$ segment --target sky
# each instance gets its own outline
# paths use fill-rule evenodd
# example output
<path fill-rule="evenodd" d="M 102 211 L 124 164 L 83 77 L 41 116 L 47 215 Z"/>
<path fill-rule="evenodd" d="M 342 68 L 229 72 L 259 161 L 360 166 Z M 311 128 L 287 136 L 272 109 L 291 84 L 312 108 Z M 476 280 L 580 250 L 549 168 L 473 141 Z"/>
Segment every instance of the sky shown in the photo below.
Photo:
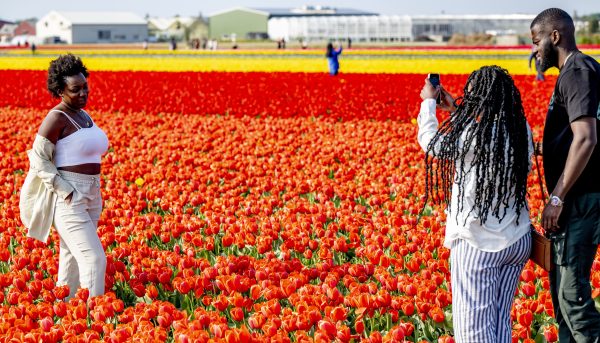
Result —
<path fill-rule="evenodd" d="M 460 14 L 512 14 L 516 13 L 531 14 L 538 14 L 541 10 L 551 7 L 559 7 L 572 14 L 576 11 L 578 15 L 600 12 L 600 0 L 462 0 L 430 0 L 426 1 L 412 0 L 311 0 L 221 0 L 217 1 L 165 0 L 63 0 L 56 1 L 40 0 L 0 0 L 0 19 L 9 20 L 16 20 L 34 17 L 40 18 L 51 10 L 90 11 L 126 11 L 133 12 L 143 17 L 147 14 L 151 16 L 168 17 L 176 15 L 185 16 L 196 16 L 201 13 L 204 17 L 219 11 L 237 7 L 276 7 L 283 8 L 298 7 L 306 4 L 352 8 L 387 15 L 405 15 Z"/>

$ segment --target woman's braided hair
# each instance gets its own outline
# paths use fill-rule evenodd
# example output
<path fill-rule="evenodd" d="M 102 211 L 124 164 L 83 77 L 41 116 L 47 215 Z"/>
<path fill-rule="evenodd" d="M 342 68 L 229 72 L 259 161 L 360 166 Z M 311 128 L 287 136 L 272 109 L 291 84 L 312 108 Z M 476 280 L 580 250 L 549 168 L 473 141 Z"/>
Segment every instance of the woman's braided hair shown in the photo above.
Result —
<path fill-rule="evenodd" d="M 516 208 L 517 213 L 526 206 L 526 194 L 527 176 L 529 169 L 528 139 L 527 125 L 519 91 L 516 87 L 513 80 L 506 70 L 497 66 L 485 66 L 473 72 L 469 77 L 464 89 L 464 97 L 453 114 L 443 122 L 428 147 L 425 159 L 426 167 L 426 193 L 425 204 L 430 200 L 438 203 L 443 202 L 447 205 L 450 201 L 453 181 L 457 183 L 459 195 L 458 213 L 463 210 L 464 204 L 466 175 L 474 168 L 475 172 L 474 206 L 469 213 L 474 212 L 481 222 L 485 223 L 490 213 L 501 221 L 511 205 Z M 467 169 L 466 158 L 471 166 Z M 470 150 L 472 155 L 467 157 Z"/>

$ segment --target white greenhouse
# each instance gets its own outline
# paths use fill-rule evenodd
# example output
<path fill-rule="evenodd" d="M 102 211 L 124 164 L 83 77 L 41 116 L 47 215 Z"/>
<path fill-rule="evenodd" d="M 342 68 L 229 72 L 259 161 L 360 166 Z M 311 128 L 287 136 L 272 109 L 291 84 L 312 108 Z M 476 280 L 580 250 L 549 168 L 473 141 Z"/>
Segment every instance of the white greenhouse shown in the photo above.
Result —
<path fill-rule="evenodd" d="M 269 37 L 277 39 L 282 38 L 288 40 L 306 40 L 310 41 L 319 40 L 345 40 L 349 38 L 354 41 L 412 41 L 412 26 L 410 17 L 397 15 L 387 16 L 380 16 L 376 15 L 368 16 L 309 16 L 287 17 L 275 17 L 268 20 L 268 31 Z"/>

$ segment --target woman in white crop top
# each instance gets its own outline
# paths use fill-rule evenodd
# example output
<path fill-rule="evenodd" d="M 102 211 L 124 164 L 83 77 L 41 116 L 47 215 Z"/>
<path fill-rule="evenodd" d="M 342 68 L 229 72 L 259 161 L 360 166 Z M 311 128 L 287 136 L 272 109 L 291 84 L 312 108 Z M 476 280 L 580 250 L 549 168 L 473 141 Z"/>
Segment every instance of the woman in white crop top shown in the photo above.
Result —
<path fill-rule="evenodd" d="M 79 288 L 87 288 L 92 296 L 104 295 L 106 258 L 104 250 L 97 233 L 97 227 L 102 208 L 102 200 L 100 190 L 101 157 L 108 149 L 108 140 L 106 134 L 96 125 L 87 112 L 83 110 L 87 102 L 89 93 L 87 79 L 88 73 L 80 58 L 68 53 L 52 61 L 48 71 L 47 87 L 52 96 L 61 100 L 48 114 L 43 121 L 36 136 L 33 149 L 28 152 L 30 159 L 30 169 L 22 190 L 20 206 L 23 224 L 29 229 L 28 236 L 45 241 L 49 235 L 50 225 L 55 227 L 60 237 L 60 252 L 57 285 L 68 285 L 70 290 L 69 297 L 73 297 Z"/>
<path fill-rule="evenodd" d="M 445 202 L 448 207 L 444 245 L 451 249 L 451 266 L 452 302 L 454 337 L 457 342 L 487 342 L 510 343 L 512 330 L 510 311 L 521 270 L 529 257 L 531 244 L 529 212 L 526 201 L 526 188 L 532 150 L 531 138 L 519 92 L 507 71 L 497 66 L 487 66 L 475 71 L 467 79 L 462 100 L 457 106 L 452 96 L 440 87 L 434 88 L 427 78 L 420 95 L 423 100 L 418 118 L 418 142 L 426 154 L 426 194 L 429 199 Z M 450 117 L 439 126 L 436 116 L 436 107 L 450 111 Z"/>

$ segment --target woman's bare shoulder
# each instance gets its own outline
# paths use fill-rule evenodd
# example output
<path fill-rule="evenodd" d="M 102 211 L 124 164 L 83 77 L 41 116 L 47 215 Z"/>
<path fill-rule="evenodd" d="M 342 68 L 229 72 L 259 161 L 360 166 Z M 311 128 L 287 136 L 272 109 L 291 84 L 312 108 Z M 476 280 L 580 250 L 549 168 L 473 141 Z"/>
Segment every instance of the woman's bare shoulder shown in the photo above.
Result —
<path fill-rule="evenodd" d="M 41 124 L 39 129 L 38 134 L 50 140 L 51 142 L 56 143 L 61 133 L 64 129 L 67 123 L 66 122 L 65 114 L 61 111 L 55 108 L 48 112 Z"/>

